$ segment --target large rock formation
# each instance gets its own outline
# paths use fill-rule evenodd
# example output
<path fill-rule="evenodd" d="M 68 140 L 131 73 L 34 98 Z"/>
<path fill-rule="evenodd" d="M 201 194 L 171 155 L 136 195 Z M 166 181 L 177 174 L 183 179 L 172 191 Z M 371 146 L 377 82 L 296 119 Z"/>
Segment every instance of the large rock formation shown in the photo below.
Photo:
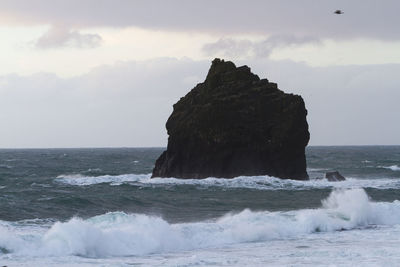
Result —
<path fill-rule="evenodd" d="M 169 136 L 167 150 L 157 159 L 152 177 L 200 178 L 213 177 L 223 177 L 228 178 L 244 175 L 269 175 L 277 177 L 304 180 L 308 179 L 306 168 L 305 147 L 309 140 L 308 125 L 306 119 L 307 112 L 302 97 L 297 95 L 287 94 L 277 88 L 277 84 L 269 82 L 252 73 L 247 66 L 236 67 L 233 62 L 215 59 L 204 82 L 199 84 L 173 106 L 173 111 L 166 124 Z"/>

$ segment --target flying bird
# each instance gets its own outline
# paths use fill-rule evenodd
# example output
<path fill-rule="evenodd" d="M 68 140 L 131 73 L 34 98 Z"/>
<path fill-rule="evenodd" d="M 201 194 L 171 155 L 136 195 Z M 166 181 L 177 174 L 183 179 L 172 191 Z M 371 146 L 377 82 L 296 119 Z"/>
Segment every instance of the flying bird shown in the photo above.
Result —
<path fill-rule="evenodd" d="M 345 13 L 341 11 L 343 10 L 337 10 L 333 13 L 336 14 L 342 14 Z"/>

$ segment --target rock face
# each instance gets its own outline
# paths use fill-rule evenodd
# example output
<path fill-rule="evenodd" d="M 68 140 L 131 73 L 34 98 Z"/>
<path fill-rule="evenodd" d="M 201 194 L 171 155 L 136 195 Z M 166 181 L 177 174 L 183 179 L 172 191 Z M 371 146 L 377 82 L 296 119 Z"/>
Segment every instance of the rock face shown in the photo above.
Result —
<path fill-rule="evenodd" d="M 277 177 L 301 180 L 309 179 L 306 168 L 305 148 L 309 140 L 308 125 L 306 119 L 307 111 L 301 96 L 285 93 L 277 88 L 277 83 L 271 83 L 266 79 L 261 79 L 250 71 L 249 67 L 245 66 L 237 67 L 231 62 L 218 59 L 214 59 L 205 81 L 199 84 L 173 106 L 173 111 L 166 124 L 167 131 L 169 136 L 167 150 L 163 152 L 156 162 L 152 177 L 200 178 L 213 177 L 221 177 L 228 178 L 244 175 L 269 175 Z"/>
<path fill-rule="evenodd" d="M 335 172 L 328 172 L 325 174 L 325 178 L 329 181 L 342 181 L 346 180 L 344 176 L 343 176 L 337 171 L 333 171 Z"/>

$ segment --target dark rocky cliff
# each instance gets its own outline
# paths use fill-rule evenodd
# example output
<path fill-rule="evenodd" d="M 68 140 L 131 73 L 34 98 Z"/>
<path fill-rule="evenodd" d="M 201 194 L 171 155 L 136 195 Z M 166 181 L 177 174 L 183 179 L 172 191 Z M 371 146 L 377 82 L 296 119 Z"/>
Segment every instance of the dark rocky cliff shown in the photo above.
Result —
<path fill-rule="evenodd" d="M 307 112 L 302 97 L 298 95 L 287 94 L 277 88 L 277 84 L 271 83 L 266 79 L 260 79 L 257 75 L 253 74 L 247 66 L 236 67 L 233 62 L 215 59 L 204 82 L 199 84 L 173 106 L 173 111 L 166 124 L 169 137 L 167 150 L 157 159 L 152 177 L 200 178 L 211 177 L 223 177 L 228 178 L 244 175 L 268 175 L 284 178 L 303 180 L 308 179 L 306 169 L 305 148 L 309 140 L 308 125 L 306 119 Z"/>

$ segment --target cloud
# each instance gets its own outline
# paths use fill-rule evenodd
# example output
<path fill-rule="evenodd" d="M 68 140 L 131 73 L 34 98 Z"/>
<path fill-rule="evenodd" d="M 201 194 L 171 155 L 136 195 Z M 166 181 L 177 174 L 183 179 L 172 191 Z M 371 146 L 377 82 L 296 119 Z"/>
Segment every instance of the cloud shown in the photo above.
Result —
<path fill-rule="evenodd" d="M 207 43 L 202 47 L 202 51 L 205 55 L 210 56 L 214 56 L 221 55 L 224 57 L 232 58 L 243 57 L 247 57 L 251 54 L 254 44 L 254 43 L 249 40 L 237 40 L 230 38 L 222 38 L 217 41 L 212 43 Z"/>
<path fill-rule="evenodd" d="M 67 27 L 57 26 L 53 26 L 43 35 L 35 42 L 35 47 L 43 49 L 63 47 L 91 48 L 94 48 L 100 46 L 102 39 L 100 35 L 96 34 L 83 34 L 77 31 L 72 30 Z"/>
<path fill-rule="evenodd" d="M 159 58 L 153 60 L 120 62 L 116 64 L 96 68 L 84 75 L 63 79 L 53 74 L 43 73 L 27 76 L 12 75 L 0 76 L 0 124 L 5 125 L 0 132 L 0 147 L 78 147 L 131 146 L 165 146 L 167 141 L 165 123 L 172 110 L 172 105 L 177 101 L 199 82 L 203 81 L 210 65 L 210 61 L 195 61 L 187 59 Z M 274 61 L 267 59 L 251 59 L 234 63 L 238 65 L 246 64 L 251 67 L 253 72 L 278 84 L 279 88 L 287 92 L 302 95 L 306 103 L 311 134 L 311 145 L 399 144 L 400 126 L 397 122 L 400 108 L 397 102 L 400 97 L 398 73 L 400 72 L 400 64 L 334 67 L 310 67 L 306 65 L 289 61 Z"/>
<path fill-rule="evenodd" d="M 148 29 L 171 31 L 205 32 L 218 35 L 227 34 L 249 34 L 312 36 L 324 39 L 345 39 L 358 38 L 388 40 L 400 40 L 400 33 L 398 11 L 400 7 L 400 2 L 396 0 L 386 0 L 377 4 L 376 0 L 338 0 L 334 1 L 324 0 L 319 1 L 311 0 L 296 1 L 284 0 L 254 0 L 250 1 L 232 0 L 226 0 L 216 1 L 212 0 L 194 1 L 177 0 L 163 1 L 150 0 L 146 1 L 114 0 L 36 0 L 32 1 L 18 0 L 2 0 L 0 10 L 0 21 L 3 25 L 20 24 L 30 25 L 35 24 L 67 25 L 75 29 L 98 27 L 112 27 L 117 28 L 133 26 Z M 345 13 L 341 15 L 332 14 L 335 9 L 342 9 Z"/>
<path fill-rule="evenodd" d="M 222 38 L 215 42 L 206 44 L 202 47 L 202 51 L 205 55 L 210 56 L 221 56 L 231 58 L 260 58 L 269 57 L 273 50 L 277 48 L 300 45 L 305 44 L 312 44 L 317 45 L 321 44 L 321 40 L 317 38 L 306 36 L 301 36 L 299 37 L 287 35 L 273 35 L 261 41 L 253 41 L 242 39 L 237 40 L 232 38 Z"/>
<path fill-rule="evenodd" d="M 255 60 L 251 63 L 255 72 L 264 72 L 269 80 L 277 82 L 279 87 L 284 91 L 303 95 L 308 111 L 308 119 L 311 135 L 310 145 L 388 145 L 399 144 L 398 137 L 400 133 L 400 125 L 396 123 L 400 108 L 396 103 L 400 96 L 400 81 L 396 77 L 400 69 L 400 64 L 332 66 L 328 67 L 310 67 L 304 64 L 287 61 Z"/>
<path fill-rule="evenodd" d="M 165 123 L 172 110 L 172 106 L 179 98 L 187 93 L 195 84 L 194 76 L 199 75 L 203 78 L 206 74 L 209 62 L 197 62 L 186 59 L 159 58 L 154 60 L 122 62 L 112 65 L 99 67 L 84 75 L 64 79 L 50 73 L 40 73 L 28 76 L 12 75 L 0 76 L 0 123 L 7 126 L 2 128 L 0 132 L 0 147 L 83 147 L 162 146 L 166 145 L 166 137 Z M 194 82 L 189 85 L 188 80 Z"/>

